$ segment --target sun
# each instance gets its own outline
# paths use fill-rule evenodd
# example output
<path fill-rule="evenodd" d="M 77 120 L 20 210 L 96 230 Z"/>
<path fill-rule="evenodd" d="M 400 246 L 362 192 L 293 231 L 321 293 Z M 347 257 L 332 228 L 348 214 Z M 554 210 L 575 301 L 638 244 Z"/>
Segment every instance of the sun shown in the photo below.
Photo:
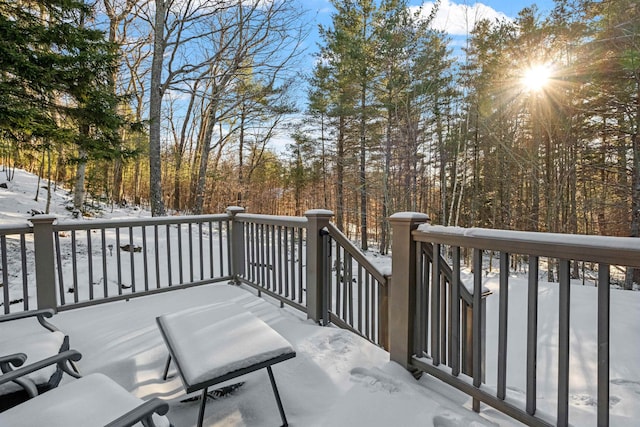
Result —
<path fill-rule="evenodd" d="M 535 65 L 526 70 L 522 77 L 522 83 L 524 87 L 530 91 L 540 91 L 544 89 L 547 85 L 551 77 L 552 71 L 551 67 L 547 64 L 540 65 Z"/>

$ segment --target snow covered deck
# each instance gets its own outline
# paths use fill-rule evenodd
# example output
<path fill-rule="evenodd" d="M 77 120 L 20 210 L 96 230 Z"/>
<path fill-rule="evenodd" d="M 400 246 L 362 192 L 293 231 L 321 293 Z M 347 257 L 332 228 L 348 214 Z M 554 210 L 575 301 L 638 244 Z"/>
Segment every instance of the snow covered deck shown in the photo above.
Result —
<path fill-rule="evenodd" d="M 469 398 L 426 376 L 417 381 L 401 367 L 389 361 L 388 353 L 350 332 L 336 328 L 317 326 L 293 309 L 281 308 L 239 287 L 222 284 L 216 284 L 175 291 L 157 295 L 62 312 L 51 320 L 71 336 L 71 347 L 84 354 L 79 366 L 83 374 L 99 372 L 107 375 L 140 399 L 158 397 L 171 403 L 168 416 L 175 427 L 192 426 L 196 423 L 197 401 L 185 402 L 184 388 L 178 375 L 163 382 L 162 373 L 167 351 L 155 321 L 155 317 L 204 304 L 232 301 L 260 318 L 290 342 L 297 353 L 297 357 L 275 367 L 280 393 L 286 404 L 287 417 L 291 426 L 385 426 L 392 425 L 415 426 L 433 425 L 464 426 L 492 425 L 492 422 L 469 411 Z M 279 426 L 279 414 L 273 408 L 273 397 L 266 369 L 243 376 L 244 385 L 230 395 L 208 402 L 204 426 Z M 498 414 L 500 425 L 513 425 L 512 421 Z"/>

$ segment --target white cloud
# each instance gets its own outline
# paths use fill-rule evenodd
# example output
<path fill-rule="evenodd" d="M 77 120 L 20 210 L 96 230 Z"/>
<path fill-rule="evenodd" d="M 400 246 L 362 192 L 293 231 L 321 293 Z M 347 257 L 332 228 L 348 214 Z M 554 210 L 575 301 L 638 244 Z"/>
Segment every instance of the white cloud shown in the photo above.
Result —
<path fill-rule="evenodd" d="M 483 19 L 487 19 L 491 21 L 509 19 L 504 13 L 497 11 L 482 3 L 476 2 L 471 5 L 463 4 L 458 4 L 449 0 L 442 0 L 439 8 L 432 25 L 435 29 L 444 31 L 449 34 L 454 35 L 467 35 L 473 28 L 476 22 Z M 434 2 L 425 2 L 423 9 L 423 16 L 428 16 L 434 6 Z M 416 10 L 417 6 L 410 9 Z"/>

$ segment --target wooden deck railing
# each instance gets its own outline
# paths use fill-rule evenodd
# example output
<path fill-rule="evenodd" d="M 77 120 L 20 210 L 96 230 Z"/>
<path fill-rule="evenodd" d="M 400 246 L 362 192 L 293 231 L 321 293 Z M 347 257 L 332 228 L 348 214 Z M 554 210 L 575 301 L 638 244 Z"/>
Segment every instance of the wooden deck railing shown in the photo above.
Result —
<path fill-rule="evenodd" d="M 221 281 L 247 285 L 305 313 L 320 324 L 333 323 L 353 331 L 388 350 L 392 359 L 413 372 L 426 372 L 472 396 L 476 411 L 482 402 L 528 425 L 569 425 L 570 266 L 572 262 L 594 262 L 598 271 L 597 310 L 598 347 L 597 362 L 598 425 L 609 425 L 610 285 L 611 266 L 640 268 L 640 239 L 565 235 L 429 226 L 426 214 L 400 213 L 390 217 L 393 232 L 391 270 L 383 273 L 331 223 L 332 211 L 310 210 L 302 218 L 246 214 L 242 208 L 230 207 L 226 214 L 99 221 L 68 221 L 57 223 L 54 216 L 40 215 L 30 218 L 31 224 L 0 225 L 0 301 L 3 313 L 40 308 L 70 309 Z M 555 416 L 539 410 L 537 403 L 538 274 L 541 259 L 557 260 L 559 274 L 557 397 Z M 517 332 L 526 336 L 526 393 L 522 405 L 510 399 L 506 363 L 508 354 L 509 261 L 515 257 L 528 260 L 528 299 L 527 328 Z M 498 324 L 487 325 L 486 300 L 493 297 L 484 286 L 483 269 L 489 253 L 499 253 Z M 472 278 L 465 283 L 461 279 L 464 254 L 472 254 Z M 485 340 L 488 327 L 496 328 L 497 349 L 488 349 Z M 496 378 L 487 378 L 486 360 L 496 361 Z"/>
<path fill-rule="evenodd" d="M 580 262 L 595 263 L 598 276 L 597 303 L 594 310 L 597 326 L 597 426 L 609 426 L 610 315 L 611 265 L 625 268 L 640 268 L 640 240 L 633 238 L 606 237 L 428 226 L 426 217 L 419 214 L 406 213 L 392 216 L 393 236 L 393 283 L 389 299 L 391 339 L 391 357 L 409 369 L 428 373 L 472 396 L 474 410 L 478 411 L 482 402 L 528 425 L 541 426 L 569 426 L 569 409 L 570 363 L 571 263 Z M 555 414 L 538 410 L 537 380 L 538 376 L 538 343 L 539 267 L 542 261 L 558 265 L 558 300 L 557 313 L 558 325 L 555 337 L 557 344 L 557 398 L 555 402 Z M 528 259 L 526 329 L 514 332 L 526 337 L 526 384 L 523 404 L 509 398 L 510 380 L 507 374 L 508 332 L 513 326 L 508 321 L 510 268 L 509 260 L 516 256 Z M 466 291 L 459 277 L 462 268 L 461 251 L 472 252 L 470 294 L 475 307 L 484 306 L 482 299 L 487 293 L 483 286 L 488 252 L 499 252 L 499 284 L 498 323 L 494 325 L 498 339 L 497 348 L 488 349 L 484 338 L 487 326 L 484 310 L 476 310 L 465 318 L 458 296 Z M 464 363 L 464 341 L 457 335 L 466 323 L 472 331 L 470 345 L 471 371 L 460 370 L 460 363 Z M 485 358 L 497 364 L 496 377 L 487 380 L 491 385 L 485 386 Z M 443 291 L 442 263 L 448 263 L 452 277 L 445 277 L 450 289 Z M 575 380 L 584 381 L 579 375 Z"/>

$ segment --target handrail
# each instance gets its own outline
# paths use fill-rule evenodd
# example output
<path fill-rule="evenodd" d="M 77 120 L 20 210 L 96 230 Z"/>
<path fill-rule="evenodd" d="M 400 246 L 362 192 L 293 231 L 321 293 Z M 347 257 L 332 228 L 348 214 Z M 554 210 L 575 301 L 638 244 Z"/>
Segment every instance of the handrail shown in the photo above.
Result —
<path fill-rule="evenodd" d="M 467 228 L 427 225 L 423 225 L 413 232 L 414 240 L 422 242 L 443 243 L 456 246 L 467 247 L 511 253 L 517 253 L 563 259 L 578 259 L 584 261 L 622 265 L 633 267 L 640 267 L 640 239 L 625 237 L 602 236 L 518 231 L 484 229 L 480 228 Z"/>
<path fill-rule="evenodd" d="M 428 359 L 418 354 L 412 356 L 411 367 L 433 375 L 473 397 L 473 409 L 479 411 L 481 402 L 487 403 L 496 409 L 528 425 L 549 425 L 549 411 L 556 411 L 555 425 L 569 426 L 571 345 L 574 341 L 570 319 L 572 305 L 571 263 L 581 261 L 597 264 L 597 300 L 593 301 L 597 318 L 597 425 L 609 425 L 610 355 L 611 268 L 617 265 L 632 268 L 640 268 L 640 239 L 627 237 L 598 236 L 450 227 L 421 224 L 410 233 L 410 240 L 418 245 L 447 245 L 455 249 L 454 268 L 460 269 L 460 248 L 473 249 L 473 272 L 474 290 L 480 291 L 484 278 L 482 269 L 483 251 L 499 252 L 499 300 L 495 300 L 497 311 L 490 327 L 497 332 L 497 347 L 487 347 L 483 340 L 477 338 L 487 326 L 483 312 L 474 312 L 469 320 L 474 335 L 470 346 L 474 366 L 482 366 L 489 350 L 495 377 L 495 387 L 481 387 L 485 372 L 473 370 L 472 378 L 460 377 L 455 369 L 450 372 L 441 368 L 436 358 Z M 553 289 L 558 293 L 557 324 L 557 397 L 554 408 L 544 405 L 546 414 L 538 409 L 539 399 L 537 393 L 539 324 L 538 320 L 539 290 L 539 264 L 543 258 L 550 259 L 557 270 L 558 285 Z M 526 329 L 520 331 L 526 340 L 525 402 L 509 401 L 507 394 L 509 386 L 507 371 L 509 308 L 510 256 L 523 255 L 528 257 L 527 281 L 524 285 L 527 297 L 526 310 L 522 315 L 526 316 Z M 443 300 L 436 291 L 431 323 L 438 325 L 439 305 Z M 440 350 L 438 329 L 432 329 L 431 349 L 435 349 L 437 357 Z M 474 304 L 480 302 L 481 295 L 475 294 Z M 427 282 L 437 280 L 435 273 L 432 278 L 425 278 Z M 440 259 L 440 273 L 444 266 Z"/>
<path fill-rule="evenodd" d="M 32 232 L 32 227 L 28 224 L 0 224 L 0 235 L 22 234 Z"/>
<path fill-rule="evenodd" d="M 228 214 L 216 214 L 214 215 L 173 216 L 139 218 L 134 220 L 126 219 L 92 220 L 91 221 L 77 220 L 59 221 L 53 226 L 55 231 L 62 231 L 85 230 L 105 228 L 114 228 L 137 227 L 145 226 L 182 224 L 206 222 L 213 222 L 230 220 Z"/>
<path fill-rule="evenodd" d="M 267 225 L 276 225 L 290 227 L 306 227 L 307 223 L 307 218 L 303 217 L 295 217 L 277 216 L 261 214 L 252 214 L 240 213 L 235 215 L 234 220 L 238 222 L 249 223 L 250 222 Z"/>
<path fill-rule="evenodd" d="M 376 266 L 372 264 L 356 246 L 333 224 L 329 223 L 327 230 L 332 238 L 341 246 L 368 272 L 379 282 L 385 287 L 387 283 L 387 278 Z"/>

